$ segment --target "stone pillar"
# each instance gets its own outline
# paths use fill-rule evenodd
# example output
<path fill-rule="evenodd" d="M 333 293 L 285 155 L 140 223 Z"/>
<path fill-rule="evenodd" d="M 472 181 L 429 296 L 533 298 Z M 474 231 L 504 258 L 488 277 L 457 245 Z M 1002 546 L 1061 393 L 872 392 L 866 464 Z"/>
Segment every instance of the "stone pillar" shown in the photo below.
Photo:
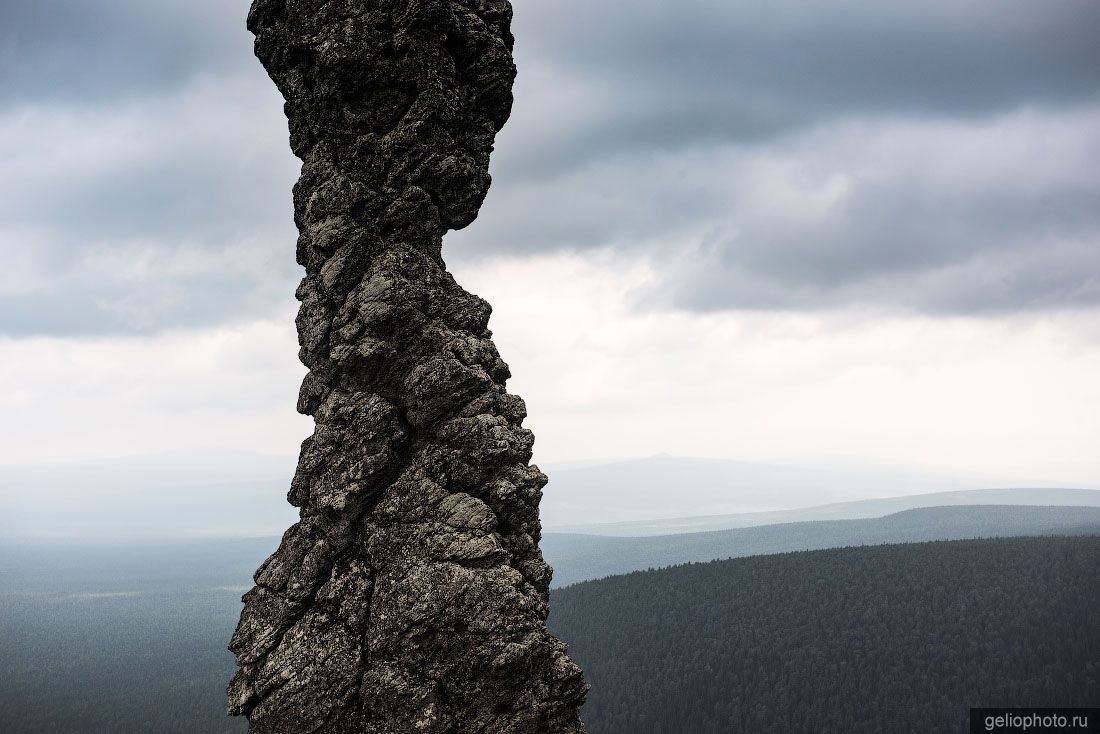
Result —
<path fill-rule="evenodd" d="M 297 291 L 300 358 L 307 368 L 297 409 L 315 418 L 315 433 L 304 441 L 288 501 L 301 508 L 299 521 L 286 532 L 279 548 L 258 570 L 230 646 L 240 667 L 229 688 L 229 713 L 248 716 L 252 733 L 302 734 L 309 732 L 543 734 L 584 732 L 577 713 L 588 689 L 580 671 L 546 627 L 551 570 L 540 555 L 538 507 L 546 476 L 529 464 L 534 436 L 523 426 L 525 403 L 504 389 L 510 371 L 491 341 L 489 304 L 462 289 L 447 271 L 441 253 L 443 234 L 473 222 L 489 186 L 488 163 L 495 135 L 509 117 L 513 78 L 511 8 L 507 0 L 255 0 L 248 17 L 257 55 L 286 99 L 291 148 L 304 164 L 293 193 L 298 261 L 307 272 Z"/>

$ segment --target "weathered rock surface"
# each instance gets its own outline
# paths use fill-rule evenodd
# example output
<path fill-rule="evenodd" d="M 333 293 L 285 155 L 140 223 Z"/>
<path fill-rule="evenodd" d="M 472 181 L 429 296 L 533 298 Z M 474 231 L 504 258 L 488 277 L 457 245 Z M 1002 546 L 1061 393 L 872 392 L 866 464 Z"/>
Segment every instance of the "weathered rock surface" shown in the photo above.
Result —
<path fill-rule="evenodd" d="M 513 78 L 511 8 L 507 0 L 255 0 L 248 18 L 259 58 L 285 97 L 292 150 L 304 163 L 294 194 L 298 261 L 307 271 L 298 290 L 300 357 L 307 369 L 297 408 L 317 421 L 313 435 L 305 441 L 288 497 L 301 516 L 257 574 L 230 645 L 240 667 L 229 688 L 229 713 L 248 716 L 252 733 L 362 732 L 381 734 L 584 732 L 577 711 L 588 690 L 580 671 L 545 627 L 551 571 L 540 555 L 538 505 L 546 477 L 529 464 L 534 436 L 522 426 L 524 402 L 504 389 L 509 372 L 491 340 L 489 304 L 459 287 L 441 260 L 442 235 L 473 222 L 489 186 L 488 163 L 494 137 L 509 116 Z"/>

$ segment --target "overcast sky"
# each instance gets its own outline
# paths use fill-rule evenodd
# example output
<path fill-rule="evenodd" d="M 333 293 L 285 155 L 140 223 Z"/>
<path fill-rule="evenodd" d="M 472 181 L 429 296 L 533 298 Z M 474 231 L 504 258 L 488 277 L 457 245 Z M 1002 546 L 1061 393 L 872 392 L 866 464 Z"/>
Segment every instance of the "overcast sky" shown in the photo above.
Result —
<path fill-rule="evenodd" d="M 498 138 L 493 187 L 477 223 L 445 240 L 445 255 L 463 285 L 493 302 L 497 343 L 516 376 L 509 386 L 527 399 L 540 462 L 670 453 L 777 462 L 916 466 L 974 476 L 1100 484 L 1100 43 L 1100 4 L 1092 0 L 876 0 L 733 2 L 726 0 L 518 0 L 514 26 L 519 73 L 513 117 Z M 311 424 L 293 411 L 301 375 L 292 323 L 296 279 L 290 189 L 299 168 L 288 150 L 280 98 L 251 53 L 244 0 L 41 0 L 0 6 L 0 377 L 0 464 L 50 463 L 127 455 L 235 450 L 292 455 Z"/>

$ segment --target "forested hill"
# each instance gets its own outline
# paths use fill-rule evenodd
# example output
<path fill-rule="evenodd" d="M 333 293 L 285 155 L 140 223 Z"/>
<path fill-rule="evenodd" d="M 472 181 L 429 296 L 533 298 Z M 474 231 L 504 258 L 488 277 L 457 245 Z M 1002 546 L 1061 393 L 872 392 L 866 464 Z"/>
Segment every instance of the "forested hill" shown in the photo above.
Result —
<path fill-rule="evenodd" d="M 631 574 L 552 591 L 552 624 L 584 666 L 594 686 L 584 712 L 592 734 L 665 732 L 960 731 L 969 704 L 1079 704 L 1100 701 L 1100 617 L 1096 573 L 1100 565 L 1100 537 L 997 540 L 866 547 L 748 558 Z M 137 732 L 204 734 L 244 731 L 244 721 L 225 718 L 225 686 L 235 666 L 225 646 L 236 622 L 250 571 L 270 548 L 274 539 L 197 547 L 189 544 L 121 550 L 38 546 L 0 557 L 0 733 Z"/>
<path fill-rule="evenodd" d="M 616 537 L 576 534 L 545 533 L 542 543 L 545 556 L 554 568 L 553 585 L 558 586 L 635 571 L 686 563 L 755 555 L 848 546 L 1030 535 L 1100 535 L 1100 507 L 988 505 L 931 507 L 907 510 L 876 518 L 796 522 L 726 530 L 642 537 Z"/>
<path fill-rule="evenodd" d="M 584 713 L 591 734 L 649 733 L 965 731 L 969 706 L 1095 706 L 1100 699 L 1100 537 L 1021 538 L 872 546 L 743 558 L 627 574 L 554 591 L 550 626 L 565 640 L 593 685 Z"/>

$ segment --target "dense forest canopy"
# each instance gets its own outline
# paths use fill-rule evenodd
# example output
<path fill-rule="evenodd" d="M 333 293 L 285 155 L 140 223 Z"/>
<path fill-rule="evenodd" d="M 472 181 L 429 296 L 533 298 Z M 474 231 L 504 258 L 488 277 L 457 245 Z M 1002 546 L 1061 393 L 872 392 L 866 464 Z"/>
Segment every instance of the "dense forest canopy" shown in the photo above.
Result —
<path fill-rule="evenodd" d="M 590 674 L 594 689 L 583 711 L 591 734 L 630 732 L 905 731 L 962 731 L 969 705 L 1093 705 L 1100 700 L 1100 592 L 1095 581 L 1100 562 L 1100 537 L 1007 539 L 879 546 L 753 557 L 617 576 L 553 591 L 551 623 Z M 244 732 L 244 722 L 225 718 L 223 686 L 234 665 L 223 643 L 235 623 L 253 557 L 271 551 L 268 539 L 198 549 L 185 545 L 127 553 L 43 546 L 0 558 L 0 732 L 134 732 L 194 734 Z"/>
<path fill-rule="evenodd" d="M 1100 702 L 1100 537 L 996 539 L 838 549 L 744 558 L 641 572 L 576 585 L 555 592 L 551 623 L 590 677 L 594 688 L 583 713 L 591 734 L 636 733 L 964 731 L 970 706 L 1088 706 Z"/>

